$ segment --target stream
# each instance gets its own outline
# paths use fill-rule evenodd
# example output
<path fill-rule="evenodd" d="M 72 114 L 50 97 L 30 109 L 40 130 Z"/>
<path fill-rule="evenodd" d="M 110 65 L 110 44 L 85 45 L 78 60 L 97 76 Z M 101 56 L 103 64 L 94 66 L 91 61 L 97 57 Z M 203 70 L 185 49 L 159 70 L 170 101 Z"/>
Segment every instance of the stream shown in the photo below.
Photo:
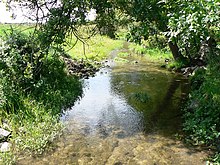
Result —
<path fill-rule="evenodd" d="M 188 80 L 181 76 L 167 71 L 163 69 L 156 63 L 151 63 L 141 59 L 134 59 L 138 61 L 118 65 L 114 65 L 101 69 L 95 76 L 84 81 L 84 93 L 82 98 L 76 102 L 74 106 L 65 111 L 61 119 L 66 127 L 64 134 L 57 142 L 54 150 L 40 157 L 21 160 L 19 164 L 54 165 L 113 165 L 181 165 L 196 165 L 205 164 L 206 153 L 198 149 L 186 146 L 182 141 L 178 140 L 179 135 L 181 135 L 181 112 L 180 107 L 186 96 L 189 89 Z"/>

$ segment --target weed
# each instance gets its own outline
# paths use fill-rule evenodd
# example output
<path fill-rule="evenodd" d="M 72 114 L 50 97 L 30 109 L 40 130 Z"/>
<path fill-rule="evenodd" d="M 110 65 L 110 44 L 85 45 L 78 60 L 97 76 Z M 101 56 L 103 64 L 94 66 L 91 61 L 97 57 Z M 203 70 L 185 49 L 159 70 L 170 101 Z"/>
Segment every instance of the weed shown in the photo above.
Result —
<path fill-rule="evenodd" d="M 151 61 L 155 61 L 160 63 L 164 63 L 165 59 L 168 59 L 173 60 L 172 54 L 170 52 L 166 52 L 157 48 L 153 48 L 145 47 L 145 46 L 132 43 L 130 43 L 129 47 L 130 51 L 135 53 L 136 54 L 143 55 L 141 56 L 146 57 Z"/>
<path fill-rule="evenodd" d="M 96 35 L 87 41 L 88 42 L 84 44 L 81 42 L 77 42 L 77 43 L 74 48 L 73 48 L 66 52 L 73 58 L 76 59 L 84 59 L 96 61 L 100 61 L 107 58 L 112 50 L 122 48 L 123 44 L 124 41 L 120 40 L 113 40 L 105 36 Z M 68 46 L 64 49 L 68 50 Z M 72 42 L 74 43 L 74 39 Z"/>
<path fill-rule="evenodd" d="M 129 60 L 119 57 L 115 57 L 114 60 L 115 62 L 120 63 L 128 63 L 129 61 Z"/>
<path fill-rule="evenodd" d="M 62 133 L 62 125 L 59 121 L 59 117 L 63 109 L 72 104 L 82 93 L 82 85 L 78 78 L 66 74 L 64 62 L 58 57 L 63 53 L 59 50 L 51 50 L 47 52 L 41 50 L 39 46 L 38 41 L 36 38 L 30 40 L 30 36 L 19 31 L 12 30 L 3 37 L 2 36 L 0 58 L 0 76 L 1 74 L 0 83 L 0 112 L 1 118 L 0 122 L 7 122 L 12 132 L 10 141 L 13 145 L 13 150 L 7 154 L 1 154 L 1 159 L 8 164 L 12 164 L 14 161 L 14 155 L 9 159 L 9 154 L 18 155 L 23 152 L 26 155 L 31 155 L 42 154 L 52 141 Z"/>
<path fill-rule="evenodd" d="M 143 103 L 147 103 L 150 99 L 150 97 L 147 93 L 141 92 L 137 92 L 139 93 L 133 93 L 130 97 L 130 98 Z"/>
<path fill-rule="evenodd" d="M 1 153 L 0 151 L 0 164 L 5 165 L 12 165 L 13 164 L 14 165 L 16 161 L 15 155 L 11 152 Z"/>
<path fill-rule="evenodd" d="M 197 145 L 204 144 L 210 146 L 215 147 L 217 152 L 214 157 L 213 161 L 219 163 L 219 155 L 220 149 L 219 145 L 220 131 L 220 117 L 219 119 L 220 113 L 220 88 L 219 90 L 220 83 L 219 64 L 220 60 L 219 56 L 210 55 L 209 64 L 206 70 L 198 70 L 194 76 L 191 80 L 192 88 L 188 102 L 188 103 L 184 111 L 184 120 L 185 118 L 184 129 L 188 136 L 188 140 L 192 143 Z"/>

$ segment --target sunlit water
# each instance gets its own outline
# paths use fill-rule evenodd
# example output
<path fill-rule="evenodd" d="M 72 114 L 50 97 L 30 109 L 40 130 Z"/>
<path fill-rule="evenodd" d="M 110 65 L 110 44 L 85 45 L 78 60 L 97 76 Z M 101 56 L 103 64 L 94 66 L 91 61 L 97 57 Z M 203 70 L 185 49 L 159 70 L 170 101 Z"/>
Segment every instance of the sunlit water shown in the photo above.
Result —
<path fill-rule="evenodd" d="M 142 61 L 137 64 L 131 63 L 103 69 L 94 76 L 84 82 L 84 94 L 82 98 L 76 102 L 74 106 L 67 110 L 61 118 L 62 122 L 67 126 L 64 135 L 60 138 L 55 146 L 55 150 L 40 157 L 21 160 L 19 164 L 61 164 L 100 165 L 105 164 L 114 165 L 129 164 L 134 165 L 138 164 L 149 165 L 172 164 L 188 164 L 204 164 L 203 158 L 205 157 L 205 153 L 186 147 L 182 142 L 177 140 L 176 136 L 181 131 L 181 112 L 180 107 L 188 91 L 188 80 L 180 76 L 161 69 L 155 64 Z"/>

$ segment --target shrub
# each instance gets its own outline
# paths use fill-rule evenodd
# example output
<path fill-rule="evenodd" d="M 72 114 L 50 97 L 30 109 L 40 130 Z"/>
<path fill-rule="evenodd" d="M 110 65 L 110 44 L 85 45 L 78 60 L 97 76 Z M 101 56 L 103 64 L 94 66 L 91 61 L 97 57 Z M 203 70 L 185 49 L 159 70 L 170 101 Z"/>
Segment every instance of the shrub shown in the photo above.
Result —
<path fill-rule="evenodd" d="M 12 135 L 10 139 L 13 144 L 14 148 L 13 152 L 19 152 L 24 151 L 30 154 L 41 154 L 47 147 L 54 138 L 60 134 L 62 126 L 59 122 L 59 117 L 63 109 L 64 108 L 72 104 L 82 93 L 82 86 L 80 81 L 75 77 L 67 75 L 64 62 L 61 60 L 60 55 L 63 54 L 62 49 L 51 49 L 47 52 L 42 50 L 41 49 L 36 38 L 31 34 L 27 35 L 13 30 L 9 33 L 2 37 L 0 45 L 0 124 L 1 126 L 2 121 L 7 122 L 11 129 Z M 10 162 L 15 160 L 9 160 L 7 155 L 0 154 L 0 165 L 1 163 L 1 159 Z"/>
<path fill-rule="evenodd" d="M 218 152 L 220 152 L 219 142 L 220 134 L 220 120 L 219 115 L 220 117 L 220 76 L 219 69 L 220 57 L 216 55 L 219 53 L 218 51 L 214 53 L 209 58 L 209 65 L 207 70 L 198 70 L 197 72 L 191 80 L 192 82 L 192 91 L 191 91 L 187 106 L 184 111 L 185 113 L 184 117 L 185 121 L 184 125 L 184 129 L 188 135 L 188 140 L 195 144 L 203 144 L 211 146 L 215 146 Z M 219 160 L 219 154 L 215 155 L 215 161 Z"/>
<path fill-rule="evenodd" d="M 36 40 L 33 40 L 33 38 L 17 31 L 12 30 L 7 34 L 3 36 L 0 42 L 0 73 L 1 77 L 0 82 L 1 89 L 0 93 L 2 97 L 1 98 L 0 107 L 4 108 L 7 112 L 12 111 L 16 111 L 20 105 L 20 101 L 19 96 L 21 91 L 25 91 L 29 89 L 39 80 L 40 76 L 40 69 L 43 61 L 43 57 L 44 57 L 43 53 L 37 45 Z"/>
<path fill-rule="evenodd" d="M 149 47 L 152 48 L 156 48 L 160 49 L 169 50 L 167 47 L 167 42 L 168 44 L 167 38 L 162 34 L 154 34 L 156 35 L 152 35 L 148 37 L 147 42 L 149 43 Z"/>

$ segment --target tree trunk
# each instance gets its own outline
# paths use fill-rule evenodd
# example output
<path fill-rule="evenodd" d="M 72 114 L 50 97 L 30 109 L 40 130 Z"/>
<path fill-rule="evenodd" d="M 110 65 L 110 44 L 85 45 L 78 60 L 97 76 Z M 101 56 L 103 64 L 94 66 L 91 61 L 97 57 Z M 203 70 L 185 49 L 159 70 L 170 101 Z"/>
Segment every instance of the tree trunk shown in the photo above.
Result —
<path fill-rule="evenodd" d="M 176 43 L 169 42 L 168 45 L 169 43 L 169 47 L 175 60 L 180 60 L 184 58 L 180 51 L 179 52 L 179 48 Z"/>

